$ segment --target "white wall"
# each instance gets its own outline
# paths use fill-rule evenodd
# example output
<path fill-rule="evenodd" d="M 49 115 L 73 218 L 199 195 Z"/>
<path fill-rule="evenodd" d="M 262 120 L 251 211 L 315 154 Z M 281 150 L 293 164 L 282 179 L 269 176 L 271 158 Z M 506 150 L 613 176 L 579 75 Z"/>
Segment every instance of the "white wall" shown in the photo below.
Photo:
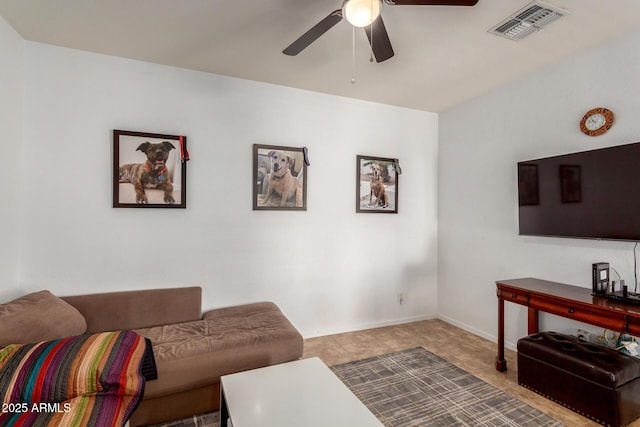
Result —
<path fill-rule="evenodd" d="M 640 141 L 640 96 L 640 51 L 636 48 L 640 42 L 639 29 L 499 89 L 440 115 L 438 215 L 439 219 L 439 292 L 438 308 L 440 316 L 488 338 L 497 339 L 497 299 L 495 293 L 495 280 L 522 277 L 535 277 L 591 288 L 591 263 L 608 260 L 628 283 L 633 283 L 633 243 L 518 236 L 516 162 L 523 160 Z M 598 106 L 608 107 L 616 113 L 616 123 L 607 134 L 594 138 L 583 135 L 577 126 L 585 111 Z M 507 303 L 506 312 L 506 344 L 513 346 L 519 337 L 526 335 L 526 309 Z M 577 324 L 554 316 L 542 314 L 542 328 L 573 332 Z"/>
<path fill-rule="evenodd" d="M 22 113 L 23 61 L 23 43 L 21 38 L 4 19 L 0 16 L 0 127 L 2 134 L 0 141 L 1 158 L 0 177 L 0 233 L 0 300 L 10 299 L 19 295 L 18 284 L 18 247 L 19 213 L 20 157 Z"/>
<path fill-rule="evenodd" d="M 438 115 L 175 68 L 25 42 L 24 148 L 23 152 L 21 286 L 26 291 L 48 288 L 60 295 L 197 284 L 204 287 L 204 308 L 263 300 L 274 300 L 306 336 L 430 317 L 437 313 L 437 226 L 436 215 Z M 188 164 L 188 209 L 111 209 L 111 129 L 187 135 L 191 160 Z M 253 143 L 309 147 L 311 166 L 308 173 L 308 210 L 304 212 L 252 212 L 252 147 Z M 355 214 L 355 167 L 357 154 L 399 158 L 404 172 L 399 181 L 399 215 Z M 406 294 L 403 306 L 396 301 L 399 290 Z"/>

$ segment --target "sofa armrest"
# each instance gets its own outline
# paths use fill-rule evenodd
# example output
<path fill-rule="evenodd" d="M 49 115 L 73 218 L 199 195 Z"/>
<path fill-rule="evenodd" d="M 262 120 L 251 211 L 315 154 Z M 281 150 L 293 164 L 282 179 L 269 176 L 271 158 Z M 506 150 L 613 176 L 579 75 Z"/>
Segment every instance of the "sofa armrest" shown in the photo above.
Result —
<path fill-rule="evenodd" d="M 62 297 L 64 301 L 75 307 L 85 318 L 87 323 L 87 333 L 143 328 L 162 325 L 199 320 L 201 316 L 201 309 L 202 287 L 185 287 L 183 288 L 174 288 L 116 292 Z"/>

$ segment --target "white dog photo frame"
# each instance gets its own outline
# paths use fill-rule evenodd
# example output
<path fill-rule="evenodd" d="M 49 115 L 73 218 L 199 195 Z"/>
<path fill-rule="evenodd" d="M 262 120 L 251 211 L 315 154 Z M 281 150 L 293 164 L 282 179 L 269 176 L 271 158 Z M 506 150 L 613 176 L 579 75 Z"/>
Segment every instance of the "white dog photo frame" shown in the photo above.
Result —
<path fill-rule="evenodd" d="M 113 130 L 113 208 L 186 208 L 186 162 L 190 159 L 186 147 L 186 135 L 170 135 L 144 132 L 121 130 Z M 151 149 L 144 149 L 164 145 L 167 149 L 165 153 L 156 155 L 151 153 Z"/>
<path fill-rule="evenodd" d="M 270 210 L 307 211 L 307 165 L 305 161 L 304 148 L 299 148 L 282 146 L 253 144 L 253 210 Z"/>
<path fill-rule="evenodd" d="M 397 159 L 377 157 L 361 155 L 357 155 L 356 176 L 356 213 L 398 213 L 398 182 L 399 168 Z"/>

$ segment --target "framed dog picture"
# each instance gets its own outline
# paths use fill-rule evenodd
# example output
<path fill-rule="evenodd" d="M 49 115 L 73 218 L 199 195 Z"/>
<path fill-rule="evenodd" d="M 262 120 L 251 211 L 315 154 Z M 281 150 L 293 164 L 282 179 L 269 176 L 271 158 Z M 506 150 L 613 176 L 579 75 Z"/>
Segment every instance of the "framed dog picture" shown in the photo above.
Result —
<path fill-rule="evenodd" d="M 303 148 L 299 148 L 254 144 L 253 149 L 253 210 L 296 210 L 307 211 L 307 184 L 305 156 Z"/>
<path fill-rule="evenodd" d="M 396 159 L 357 155 L 357 162 L 356 195 L 356 212 L 361 213 L 398 213 L 398 168 Z"/>
<path fill-rule="evenodd" d="M 186 149 L 186 137 L 182 136 L 137 132 L 121 130 L 113 130 L 113 208 L 186 208 L 186 163 L 188 156 Z"/>

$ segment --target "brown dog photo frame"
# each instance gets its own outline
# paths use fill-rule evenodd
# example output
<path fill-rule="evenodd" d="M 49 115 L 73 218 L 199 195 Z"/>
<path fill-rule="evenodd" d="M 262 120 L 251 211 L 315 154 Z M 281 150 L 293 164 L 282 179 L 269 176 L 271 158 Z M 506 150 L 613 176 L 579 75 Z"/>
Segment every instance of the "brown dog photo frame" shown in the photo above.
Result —
<path fill-rule="evenodd" d="M 186 149 L 186 136 L 161 134 L 119 130 L 113 130 L 113 208 L 186 208 L 186 162 L 188 158 L 188 153 Z"/>
<path fill-rule="evenodd" d="M 398 213 L 398 177 L 399 173 L 396 159 L 358 155 L 356 168 L 357 172 L 356 183 L 356 213 Z"/>
<path fill-rule="evenodd" d="M 280 210 L 307 211 L 307 166 L 305 162 L 304 148 L 299 148 L 269 145 L 253 144 L 253 210 Z"/>

